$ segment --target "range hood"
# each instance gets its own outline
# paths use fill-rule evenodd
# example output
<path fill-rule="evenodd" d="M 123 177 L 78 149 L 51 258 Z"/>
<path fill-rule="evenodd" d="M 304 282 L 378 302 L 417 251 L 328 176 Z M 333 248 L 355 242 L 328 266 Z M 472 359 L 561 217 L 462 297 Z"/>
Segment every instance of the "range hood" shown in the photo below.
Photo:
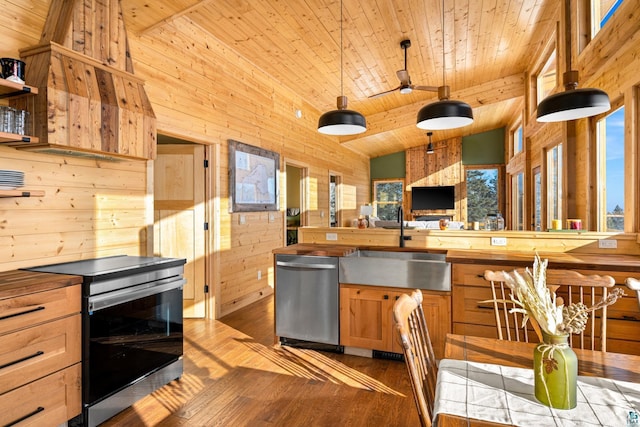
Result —
<path fill-rule="evenodd" d="M 119 0 L 90 1 L 76 0 L 52 0 L 39 45 L 20 50 L 21 58 L 26 64 L 28 84 L 37 87 L 32 114 L 34 133 L 40 140 L 37 144 L 12 144 L 20 149 L 111 159 L 125 158 L 154 159 L 156 154 L 156 119 L 150 102 L 145 93 L 143 81 L 134 74 Z"/>

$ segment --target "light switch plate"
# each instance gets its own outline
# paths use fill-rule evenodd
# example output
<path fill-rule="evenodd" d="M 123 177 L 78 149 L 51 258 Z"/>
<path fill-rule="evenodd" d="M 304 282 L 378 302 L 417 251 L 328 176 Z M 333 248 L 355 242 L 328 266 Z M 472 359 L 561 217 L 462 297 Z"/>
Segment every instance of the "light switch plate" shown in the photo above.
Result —
<path fill-rule="evenodd" d="M 507 242 L 507 238 L 505 237 L 491 237 L 491 245 L 494 246 L 506 246 Z"/>
<path fill-rule="evenodd" d="M 245 224 L 246 222 L 246 216 L 244 215 L 239 215 L 239 224 Z"/>
<path fill-rule="evenodd" d="M 617 247 L 617 240 L 613 239 L 604 239 L 598 241 L 599 248 L 612 249 L 616 249 Z"/>

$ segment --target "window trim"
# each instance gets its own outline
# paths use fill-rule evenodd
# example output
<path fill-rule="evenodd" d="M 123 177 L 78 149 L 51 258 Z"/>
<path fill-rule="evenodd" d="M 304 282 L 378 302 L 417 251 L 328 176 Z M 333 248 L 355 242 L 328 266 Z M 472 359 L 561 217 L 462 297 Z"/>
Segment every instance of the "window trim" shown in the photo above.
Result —
<path fill-rule="evenodd" d="M 594 224 L 590 224 L 590 228 L 599 231 L 606 231 L 606 219 L 603 221 L 601 213 L 600 198 L 600 183 L 602 178 L 598 174 L 599 169 L 598 160 L 599 162 L 598 129 L 598 122 L 621 108 L 626 107 L 624 101 L 624 97 L 621 97 L 611 102 L 611 109 L 605 112 L 591 118 L 589 131 L 591 156 L 590 163 L 592 172 L 589 177 L 592 184 L 590 198 L 594 201 L 590 205 L 590 209 Z M 624 207 L 624 227 L 626 232 L 632 219 L 626 213 L 630 210 Z M 631 144 L 625 133 L 624 138 L 624 149 L 626 155 L 627 149 L 627 145 Z M 625 155 L 624 163 L 625 171 L 630 160 Z M 625 202 L 625 206 L 627 203 L 627 195 L 629 190 L 626 187 L 624 192 Z M 625 123 L 627 119 L 627 112 L 625 108 Z M 606 206 L 604 209 L 606 215 Z"/>
<path fill-rule="evenodd" d="M 378 217 L 378 211 L 377 188 L 377 183 L 392 183 L 397 182 L 401 183 L 402 187 L 402 199 L 399 203 L 395 202 L 392 203 L 396 205 L 405 207 L 406 203 L 406 195 L 405 178 L 386 178 L 382 179 L 376 179 L 372 180 L 372 188 L 371 190 L 372 194 L 373 216 Z M 391 202 L 388 204 L 392 204 Z"/>

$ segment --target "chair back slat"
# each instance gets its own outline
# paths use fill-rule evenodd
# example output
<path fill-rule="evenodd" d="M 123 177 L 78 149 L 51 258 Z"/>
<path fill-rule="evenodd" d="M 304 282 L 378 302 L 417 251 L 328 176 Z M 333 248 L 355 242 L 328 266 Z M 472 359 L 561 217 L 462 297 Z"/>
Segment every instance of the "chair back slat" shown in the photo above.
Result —
<path fill-rule="evenodd" d="M 556 304 L 562 304 L 569 305 L 573 303 L 581 302 L 590 307 L 608 295 L 608 289 L 615 285 L 615 280 L 609 275 L 584 275 L 577 271 L 560 269 L 546 269 L 546 280 L 549 290 L 556 293 Z M 509 299 L 510 292 L 506 283 L 506 272 L 488 270 L 484 271 L 484 278 L 491 286 L 498 338 L 508 340 L 529 342 L 529 336 L 527 327 L 522 327 L 522 319 L 518 313 L 509 313 L 514 305 L 504 301 Z M 590 312 L 585 330 L 577 336 L 570 335 L 570 342 L 572 346 L 597 350 L 606 351 L 606 341 L 607 307 L 605 306 L 597 310 Z M 640 295 L 640 282 L 637 283 L 638 291 Z M 598 349 L 597 342 L 600 344 Z"/>
<path fill-rule="evenodd" d="M 437 376 L 437 366 L 426 322 L 422 305 L 423 296 L 421 290 L 416 290 L 410 295 L 402 294 L 394 304 L 393 313 L 396 326 L 402 344 L 405 361 L 411 382 L 414 399 L 422 427 L 430 427 L 432 422 Z"/>

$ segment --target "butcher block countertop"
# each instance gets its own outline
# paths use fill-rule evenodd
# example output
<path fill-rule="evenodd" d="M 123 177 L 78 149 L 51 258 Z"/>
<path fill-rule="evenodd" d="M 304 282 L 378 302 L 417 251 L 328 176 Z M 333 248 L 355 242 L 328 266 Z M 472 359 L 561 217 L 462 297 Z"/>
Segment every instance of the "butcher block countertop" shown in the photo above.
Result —
<path fill-rule="evenodd" d="M 82 283 L 82 276 L 66 275 L 18 270 L 10 270 L 12 271 L 0 272 L 0 299 L 11 298 L 22 295 L 50 290 Z"/>
<path fill-rule="evenodd" d="M 295 244 L 273 250 L 274 254 L 302 255 L 319 256 L 334 256 L 341 257 L 350 255 L 358 250 L 382 251 L 393 252 L 422 252 L 443 254 L 447 254 L 447 250 L 440 249 L 404 248 L 388 246 L 374 246 L 360 245 L 356 246 L 348 245 L 315 244 L 312 243 L 308 244 Z"/>
<path fill-rule="evenodd" d="M 532 266 L 534 257 L 534 252 L 499 251 L 454 249 L 453 250 L 421 248 L 404 248 L 389 246 L 352 245 L 302 243 L 275 249 L 273 254 L 280 254 L 322 256 L 347 256 L 359 250 L 396 251 L 442 253 L 446 255 L 446 261 L 455 264 L 489 264 L 519 267 Z M 539 252 L 540 257 L 548 260 L 548 267 L 562 269 L 602 270 L 632 272 L 640 272 L 640 256 L 619 254 L 602 254 Z"/>
<path fill-rule="evenodd" d="M 602 270 L 633 272 L 640 272 L 640 256 L 632 255 L 613 254 L 609 255 L 604 254 L 564 253 L 546 253 L 540 252 L 539 256 L 543 259 L 548 259 L 548 268 L 567 269 Z M 460 250 L 449 250 L 447 254 L 446 260 L 454 264 L 488 264 L 505 265 L 517 267 L 532 266 L 534 258 L 534 252 L 512 252 Z"/>
<path fill-rule="evenodd" d="M 320 256 L 333 256 L 338 257 L 347 256 L 355 252 L 358 248 L 354 246 L 325 244 L 295 244 L 273 250 L 273 254 L 297 255 Z"/>

